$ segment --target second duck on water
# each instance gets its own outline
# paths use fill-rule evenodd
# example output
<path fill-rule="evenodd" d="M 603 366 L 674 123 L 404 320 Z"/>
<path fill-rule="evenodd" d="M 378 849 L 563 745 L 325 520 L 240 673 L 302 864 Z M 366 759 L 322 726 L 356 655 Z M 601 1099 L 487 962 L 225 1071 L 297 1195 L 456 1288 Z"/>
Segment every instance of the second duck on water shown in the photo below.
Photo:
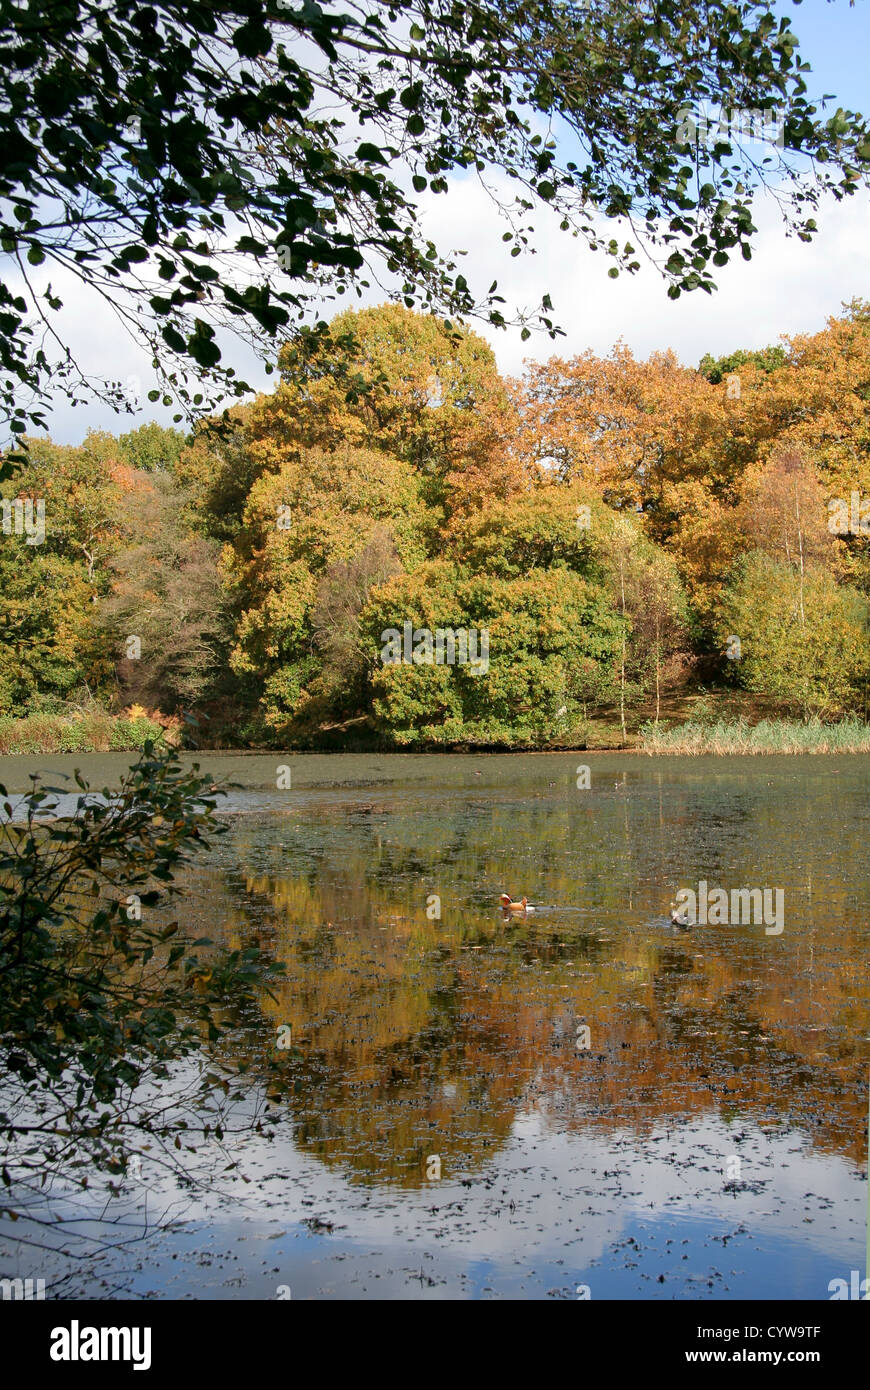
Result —
<path fill-rule="evenodd" d="M 688 908 L 677 909 L 675 902 L 671 902 L 670 907 L 670 920 L 673 925 L 683 928 L 687 928 L 692 925 L 688 916 Z"/>

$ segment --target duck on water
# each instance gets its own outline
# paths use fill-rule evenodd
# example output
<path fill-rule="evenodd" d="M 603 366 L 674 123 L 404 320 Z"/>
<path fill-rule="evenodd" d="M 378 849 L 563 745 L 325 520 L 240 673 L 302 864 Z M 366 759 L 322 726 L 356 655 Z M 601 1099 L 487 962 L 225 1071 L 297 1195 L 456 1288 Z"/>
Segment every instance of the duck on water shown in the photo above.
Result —
<path fill-rule="evenodd" d="M 529 904 L 525 896 L 519 901 L 512 901 L 510 895 L 506 893 L 502 893 L 499 899 L 503 913 L 505 917 L 518 916 L 526 916 L 536 911 L 535 907 Z"/>

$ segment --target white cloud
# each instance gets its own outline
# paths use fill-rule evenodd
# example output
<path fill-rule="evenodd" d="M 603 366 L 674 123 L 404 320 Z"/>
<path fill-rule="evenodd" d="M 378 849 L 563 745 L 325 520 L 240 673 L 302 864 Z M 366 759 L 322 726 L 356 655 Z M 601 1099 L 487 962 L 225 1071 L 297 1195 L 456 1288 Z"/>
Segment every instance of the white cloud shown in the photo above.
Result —
<path fill-rule="evenodd" d="M 723 353 L 738 347 L 758 347 L 777 342 L 783 333 L 815 332 L 854 295 L 870 297 L 870 240 L 867 236 L 868 192 L 838 203 L 828 198 L 818 212 L 819 235 L 808 245 L 786 235 L 779 211 L 771 198 L 758 202 L 755 219 L 759 229 L 751 263 L 739 258 L 717 273 L 719 290 L 711 296 L 697 292 L 669 301 L 664 280 L 646 263 L 635 277 L 607 278 L 610 261 L 558 229 L 557 219 L 543 211 L 536 219 L 536 254 L 512 258 L 500 237 L 505 228 L 485 192 L 472 179 L 462 179 L 446 195 L 423 202 L 423 228 L 443 249 L 465 248 L 460 267 L 474 290 L 485 290 L 495 277 L 510 307 L 534 307 L 548 291 L 554 300 L 554 317 L 567 335 L 554 341 L 539 333 L 523 344 L 518 330 L 501 331 L 478 325 L 493 346 L 503 373 L 518 374 L 526 357 L 544 359 L 555 353 L 567 356 L 590 349 L 604 356 L 620 338 L 640 357 L 671 347 L 687 364 L 695 364 L 705 352 Z M 74 280 L 64 282 L 55 274 L 52 283 L 64 302 L 64 332 L 74 355 L 87 372 L 119 379 L 139 376 L 144 396 L 155 384 L 149 352 L 135 345 L 103 300 Z M 174 411 L 147 403 L 138 416 L 118 416 L 100 403 L 72 408 L 60 398 L 51 417 L 51 433 L 58 442 L 79 443 L 90 426 L 120 433 L 152 418 L 168 424 Z M 258 389 L 269 390 L 273 381 L 242 342 L 223 338 L 226 360 Z M 367 295 L 362 303 L 379 302 L 382 294 Z"/>
<path fill-rule="evenodd" d="M 777 342 L 783 333 L 815 332 L 854 295 L 870 297 L 870 239 L 866 236 L 870 196 L 866 191 L 838 204 L 831 197 L 822 206 L 816 220 L 821 230 L 811 244 L 787 236 L 778 209 L 770 197 L 758 202 L 755 219 L 759 229 L 750 263 L 739 257 L 715 273 L 719 289 L 711 296 L 698 291 L 668 300 L 665 280 L 647 263 L 634 277 L 607 278 L 611 261 L 560 230 L 554 216 L 537 218 L 536 255 L 511 258 L 509 245 L 501 243 L 502 225 L 482 188 L 468 181 L 430 204 L 425 227 L 441 245 L 468 249 L 461 268 L 472 286 L 486 288 L 496 277 L 509 305 L 533 306 L 549 291 L 554 305 L 554 318 L 567 335 L 554 341 L 538 333 L 522 344 L 518 330 L 483 330 L 495 349 L 502 372 L 517 374 L 525 357 L 543 359 L 555 353 L 568 356 L 590 349 L 604 356 L 620 338 L 640 357 L 672 347 L 683 362 L 694 366 L 705 352 L 722 353 L 738 347 L 754 348 Z"/>

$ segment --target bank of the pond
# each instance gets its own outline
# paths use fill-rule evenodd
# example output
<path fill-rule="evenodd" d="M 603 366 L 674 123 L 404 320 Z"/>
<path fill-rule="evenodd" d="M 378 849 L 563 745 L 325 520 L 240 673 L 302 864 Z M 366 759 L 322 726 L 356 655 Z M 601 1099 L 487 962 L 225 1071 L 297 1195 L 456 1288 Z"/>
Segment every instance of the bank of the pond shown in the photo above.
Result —
<path fill-rule="evenodd" d="M 380 734 L 363 718 L 272 743 L 216 738 L 206 720 L 190 730 L 203 752 L 268 753 L 284 751 L 362 755 L 397 754 L 631 752 L 659 755 L 833 754 L 870 752 L 870 724 L 850 714 L 838 722 L 770 717 L 754 718 L 726 709 L 717 715 L 705 701 L 699 717 L 647 719 L 631 727 L 623 739 L 621 725 L 606 716 L 592 719 L 561 737 L 533 734 L 529 730 L 479 729 L 452 731 L 449 738 L 428 730 L 415 736 Z M 149 738 L 157 744 L 182 742 L 183 721 L 134 709 L 115 716 L 101 710 L 70 714 L 0 715 L 0 755 L 137 752 Z"/>

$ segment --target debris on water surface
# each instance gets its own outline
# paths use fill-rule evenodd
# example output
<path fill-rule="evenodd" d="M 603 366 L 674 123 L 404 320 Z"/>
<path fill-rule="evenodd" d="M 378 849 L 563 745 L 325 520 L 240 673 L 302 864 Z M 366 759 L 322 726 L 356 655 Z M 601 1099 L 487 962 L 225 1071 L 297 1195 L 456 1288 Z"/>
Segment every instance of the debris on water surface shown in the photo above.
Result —
<path fill-rule="evenodd" d="M 307 1227 L 310 1232 L 315 1234 L 326 1233 L 332 1233 L 334 1229 L 334 1223 L 315 1216 L 303 1219 L 302 1224 Z"/>

